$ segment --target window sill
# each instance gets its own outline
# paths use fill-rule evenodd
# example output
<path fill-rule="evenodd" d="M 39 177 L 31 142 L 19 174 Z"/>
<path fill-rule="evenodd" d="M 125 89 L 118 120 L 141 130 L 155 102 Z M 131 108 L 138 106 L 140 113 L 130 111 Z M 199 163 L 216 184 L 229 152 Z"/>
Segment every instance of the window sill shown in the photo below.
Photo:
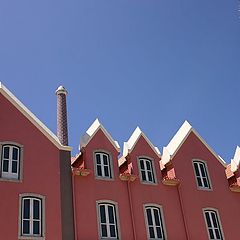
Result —
<path fill-rule="evenodd" d="M 114 181 L 114 178 L 110 178 L 106 177 L 95 176 L 96 181 L 97 180 L 110 181 Z"/>
<path fill-rule="evenodd" d="M 18 239 L 21 240 L 45 240 L 45 237 L 39 236 L 19 236 Z"/>
<path fill-rule="evenodd" d="M 22 183 L 22 179 L 18 180 L 20 179 L 6 178 L 0 178 L 0 183 L 1 181 L 4 182 L 9 182 L 18 183 Z"/>

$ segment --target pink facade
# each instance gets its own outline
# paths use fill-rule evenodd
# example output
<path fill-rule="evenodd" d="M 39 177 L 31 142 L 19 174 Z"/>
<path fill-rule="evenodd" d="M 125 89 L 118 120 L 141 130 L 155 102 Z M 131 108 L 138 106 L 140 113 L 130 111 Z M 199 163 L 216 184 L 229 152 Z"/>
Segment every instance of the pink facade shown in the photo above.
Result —
<path fill-rule="evenodd" d="M 79 154 L 70 160 L 70 147 L 62 145 L 55 135 L 49 130 L 7 90 L 4 86 L 0 84 L 0 153 L 1 159 L 0 170 L 0 224 L 1 228 L 0 239 L 9 240 L 85 240 L 108 239 L 136 240 L 155 239 L 182 240 L 198 240 L 217 239 L 234 240 L 239 238 L 237 218 L 240 214 L 240 174 L 239 170 L 240 156 L 240 148 L 238 148 L 230 164 L 226 164 L 204 141 L 192 127 L 186 121 L 161 153 L 138 127 L 124 145 L 122 153 L 118 144 L 97 119 L 81 139 Z"/>
<path fill-rule="evenodd" d="M 0 190 L 1 194 L 0 203 L 0 224 L 1 228 L 0 239 L 8 240 L 21 239 L 27 240 L 28 239 L 52 239 L 67 240 L 64 236 L 69 233 L 64 232 L 62 213 L 63 201 L 61 194 L 61 188 L 60 165 L 62 164 L 60 160 L 69 162 L 69 158 L 64 160 L 62 156 L 64 153 L 70 155 L 70 148 L 63 146 L 50 136 L 46 136 L 51 133 L 36 122 L 36 118 L 3 86 L 0 87 L 0 107 L 1 111 L 0 118 L 0 151 L 1 159 Z M 12 149 L 13 149 L 19 149 L 15 157 Z M 30 201 L 34 204 L 31 207 L 27 206 Z M 29 215 L 26 211 L 30 211 Z M 22 210 L 25 209 L 25 214 Z M 24 205 L 24 199 L 26 200 Z"/>

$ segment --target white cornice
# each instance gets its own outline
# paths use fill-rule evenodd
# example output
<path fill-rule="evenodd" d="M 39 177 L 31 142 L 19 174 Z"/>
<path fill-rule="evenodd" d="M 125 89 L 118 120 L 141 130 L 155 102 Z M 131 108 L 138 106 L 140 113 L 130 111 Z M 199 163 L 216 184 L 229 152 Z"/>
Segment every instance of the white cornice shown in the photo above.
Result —
<path fill-rule="evenodd" d="M 240 147 L 238 146 L 237 145 L 235 152 L 234 157 L 235 158 L 231 159 L 231 170 L 233 173 L 237 171 L 239 167 L 240 161 Z"/>
<path fill-rule="evenodd" d="M 177 132 L 166 147 L 164 147 L 162 159 L 162 164 L 164 165 L 168 163 L 176 154 L 191 132 L 193 132 L 198 138 L 207 148 L 225 168 L 226 166 L 226 162 L 218 155 L 215 152 L 205 141 L 189 123 L 188 121 L 185 121 Z"/>
<path fill-rule="evenodd" d="M 80 149 L 88 144 L 95 134 L 101 129 L 105 135 L 115 148 L 119 153 L 120 151 L 120 147 L 117 141 L 116 142 L 103 126 L 99 121 L 100 120 L 96 119 L 89 128 L 86 132 L 81 138 L 80 143 Z"/>
<path fill-rule="evenodd" d="M 151 142 L 141 130 L 138 126 L 134 131 L 133 133 L 127 142 L 124 142 L 123 151 L 123 156 L 126 157 L 127 155 L 131 153 L 139 139 L 142 136 L 146 141 L 152 149 L 156 154 L 159 157 L 161 157 L 161 154 L 158 148 L 154 146 Z"/>
<path fill-rule="evenodd" d="M 72 149 L 71 147 L 67 146 L 63 146 L 59 141 L 56 135 L 41 122 L 30 110 L 7 89 L 0 81 L 0 93 L 18 109 L 27 119 L 51 141 L 55 146 L 61 150 L 71 151 Z"/>

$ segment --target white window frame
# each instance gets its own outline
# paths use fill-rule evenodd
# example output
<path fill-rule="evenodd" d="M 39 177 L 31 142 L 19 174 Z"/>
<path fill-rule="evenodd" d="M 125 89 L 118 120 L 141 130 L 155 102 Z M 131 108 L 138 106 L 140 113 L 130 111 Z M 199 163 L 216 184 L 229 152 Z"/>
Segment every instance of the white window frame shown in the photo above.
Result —
<path fill-rule="evenodd" d="M 120 234 L 120 228 L 118 210 L 118 205 L 116 202 L 109 200 L 100 200 L 96 202 L 97 217 L 98 223 L 98 227 L 99 239 L 104 240 L 109 240 L 109 239 L 113 240 L 117 240 L 121 239 Z M 113 208 L 114 218 L 114 223 L 110 223 L 109 221 L 108 206 L 112 207 Z M 102 223 L 101 220 L 100 206 L 105 206 L 105 211 L 106 223 Z M 110 225 L 114 227 L 116 235 L 116 237 L 111 237 L 110 234 Z M 106 225 L 107 231 L 107 236 L 102 236 L 102 230 L 101 226 L 104 225 Z"/>
<path fill-rule="evenodd" d="M 221 223 L 219 214 L 217 209 L 211 208 L 204 208 L 203 211 L 204 218 L 208 235 L 209 240 L 224 240 L 224 237 Z M 216 220 L 216 225 L 218 226 L 214 226 L 214 222 L 213 219 L 212 214 L 214 215 Z M 206 214 L 209 214 L 210 226 L 208 224 L 207 218 Z M 220 237 L 221 238 L 217 238 L 216 230 L 217 232 L 218 230 Z M 210 232 L 211 230 L 213 234 L 213 238 L 211 238 Z"/>
<path fill-rule="evenodd" d="M 155 204 L 144 204 L 144 211 L 145 223 L 147 235 L 147 239 L 150 240 L 167 240 L 167 237 L 165 224 L 163 212 L 162 206 Z M 150 210 L 151 212 L 151 216 L 153 224 L 151 225 L 149 225 L 147 213 L 147 210 Z M 161 225 L 157 225 L 154 216 L 154 210 L 156 210 L 158 211 L 159 223 Z M 157 235 L 157 228 L 161 228 L 162 238 L 158 238 Z M 150 233 L 149 228 L 152 227 L 154 232 L 154 238 L 152 238 L 150 237 Z"/>
<path fill-rule="evenodd" d="M 193 164 L 193 168 L 196 182 L 198 189 L 203 190 L 212 190 L 212 186 L 208 169 L 207 164 L 206 162 L 198 159 L 193 159 L 192 164 Z M 203 166 L 203 171 L 204 171 L 206 176 L 203 176 L 203 174 L 200 166 Z M 195 166 L 196 164 L 199 174 L 198 176 L 197 173 L 195 169 Z M 201 183 L 201 185 L 199 185 L 198 179 Z M 204 181 L 204 179 L 207 183 L 207 186 Z"/>
<path fill-rule="evenodd" d="M 3 181 L 20 181 L 22 180 L 23 162 L 23 146 L 17 143 L 8 141 L 6 142 L 1 142 L 0 145 L 0 180 Z M 9 147 L 9 156 L 8 158 L 4 158 L 4 149 L 6 148 Z M 14 148 L 17 149 L 18 153 L 18 159 L 13 159 L 13 150 Z M 12 172 L 12 168 L 13 162 L 17 162 L 17 173 Z M 3 169 L 4 165 L 4 161 L 8 161 L 8 172 L 4 172 Z"/>
<path fill-rule="evenodd" d="M 95 177 L 98 179 L 109 180 L 113 180 L 114 178 L 113 169 L 112 158 L 110 153 L 106 151 L 102 150 L 97 150 L 95 151 L 94 152 L 94 157 L 93 155 L 95 170 Z M 108 164 L 104 164 L 103 157 L 104 156 L 108 157 L 107 158 Z M 100 166 L 102 175 L 99 175 L 97 170 L 98 166 Z M 97 163 L 97 154 L 101 155 L 100 156 L 100 164 Z M 104 168 L 107 167 L 109 174 L 109 176 L 106 176 L 106 172 Z"/>
<path fill-rule="evenodd" d="M 19 199 L 19 234 L 18 238 L 24 240 L 44 240 L 45 238 L 45 197 L 41 195 L 37 194 L 29 193 L 23 193 L 25 194 L 20 194 Z M 39 204 L 40 215 L 40 219 L 34 219 L 33 216 L 33 201 L 35 200 L 39 201 L 40 205 Z M 30 200 L 30 217 L 25 219 L 24 218 L 23 213 L 24 215 L 24 200 L 28 200 L 26 199 Z M 40 233 L 38 234 L 33 234 L 33 221 L 39 221 L 40 223 Z M 30 221 L 30 232 L 25 234 L 23 232 L 23 221 L 25 220 Z"/>
<path fill-rule="evenodd" d="M 143 156 L 139 156 L 138 159 L 138 165 L 140 178 L 142 183 L 147 184 L 151 184 L 156 185 L 157 183 L 156 173 L 155 170 L 154 159 L 148 158 L 150 157 Z M 147 162 L 149 162 L 151 170 L 147 169 Z M 143 161 L 144 168 L 142 170 L 140 161 Z M 148 173 L 150 173 L 152 177 L 152 182 L 150 179 L 149 181 L 149 177 Z M 146 173 L 145 174 L 146 180 L 143 179 L 143 175 L 142 172 Z"/>

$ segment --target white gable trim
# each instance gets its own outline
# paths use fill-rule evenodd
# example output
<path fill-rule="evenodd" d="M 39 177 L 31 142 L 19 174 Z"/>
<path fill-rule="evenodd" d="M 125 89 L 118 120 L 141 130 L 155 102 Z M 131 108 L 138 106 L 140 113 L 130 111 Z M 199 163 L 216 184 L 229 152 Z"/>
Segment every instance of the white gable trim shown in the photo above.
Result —
<path fill-rule="evenodd" d="M 168 163 L 176 154 L 187 138 L 192 131 L 198 138 L 207 148 L 216 158 L 226 169 L 226 162 L 218 155 L 215 152 L 205 141 L 189 123 L 190 122 L 185 121 L 166 147 L 164 147 L 162 159 L 162 164 L 164 165 Z"/>
<path fill-rule="evenodd" d="M 86 132 L 81 138 L 80 143 L 80 150 L 83 146 L 84 148 L 90 141 L 99 130 L 100 129 L 102 130 L 105 135 L 115 148 L 119 153 L 120 151 L 120 147 L 117 141 L 115 141 L 103 126 L 99 121 L 100 120 L 96 119 L 89 128 Z"/>
<path fill-rule="evenodd" d="M 235 158 L 231 159 L 231 170 L 233 173 L 237 171 L 239 167 L 240 161 L 240 147 L 238 146 L 237 145 L 235 152 L 234 157 Z"/>
<path fill-rule="evenodd" d="M 61 150 L 71 151 L 72 149 L 71 147 L 67 146 L 62 146 L 57 137 L 54 133 L 50 132 L 52 131 L 46 127 L 34 114 L 22 103 L 0 82 L 0 93 L 18 109 L 34 126 L 52 142 L 55 146 Z"/>
<path fill-rule="evenodd" d="M 141 130 L 138 126 L 134 131 L 133 133 L 127 142 L 124 142 L 123 152 L 123 156 L 126 157 L 127 155 L 131 153 L 139 139 L 142 136 L 146 141 L 155 153 L 160 159 L 161 155 L 161 154 L 158 148 L 154 146 L 151 142 Z"/>

